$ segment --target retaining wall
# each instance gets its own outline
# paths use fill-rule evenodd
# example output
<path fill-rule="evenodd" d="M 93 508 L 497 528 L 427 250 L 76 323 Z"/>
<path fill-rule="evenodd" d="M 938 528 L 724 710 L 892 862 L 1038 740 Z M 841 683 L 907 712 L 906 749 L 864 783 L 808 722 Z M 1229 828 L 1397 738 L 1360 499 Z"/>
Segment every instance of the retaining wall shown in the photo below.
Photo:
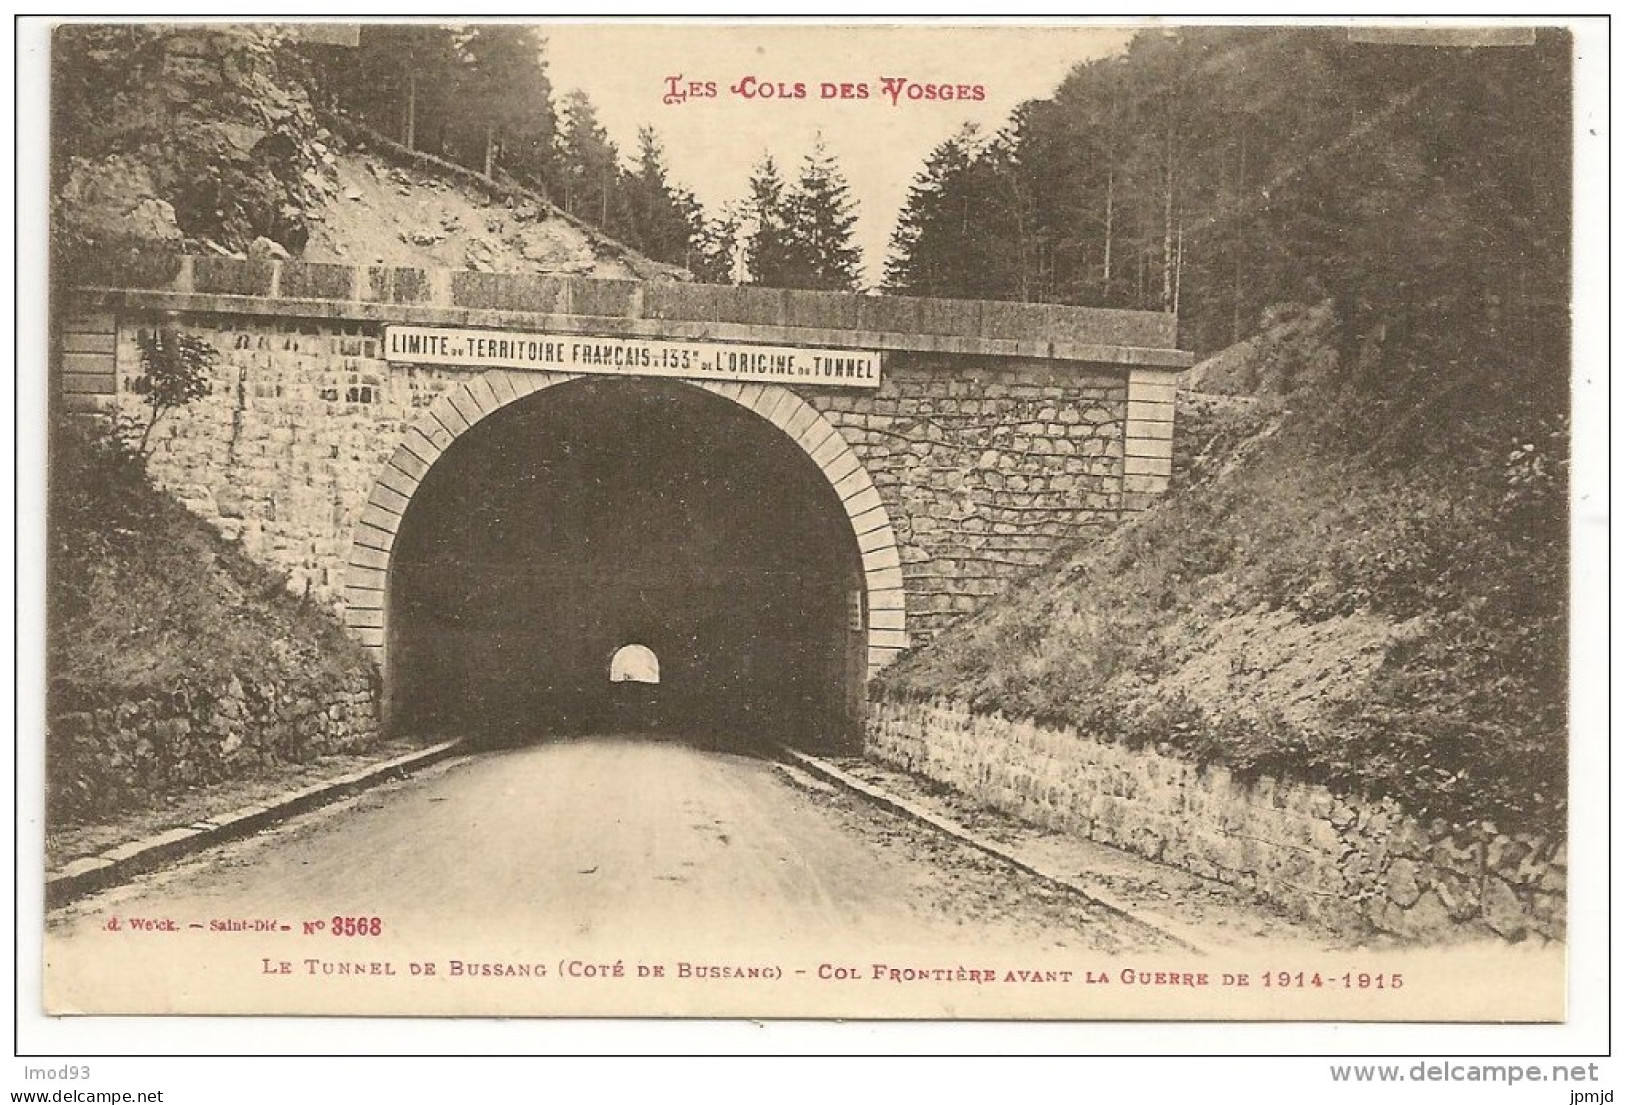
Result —
<path fill-rule="evenodd" d="M 249 773 L 257 768 L 364 749 L 379 738 L 377 677 L 363 669 L 342 677 L 303 681 L 246 683 L 234 676 L 224 687 L 190 687 L 118 701 L 101 701 L 60 685 L 52 689 L 50 736 L 52 816 L 73 820 L 86 815 L 100 815 L 154 796 Z"/>
<path fill-rule="evenodd" d="M 1221 767 L 1203 767 L 1157 752 L 1101 742 L 1077 732 L 981 714 L 953 702 L 872 701 L 865 752 L 1038 825 L 1098 841 L 1254 892 L 1300 918 L 1345 932 L 1388 933 L 1416 940 L 1494 935 L 1507 940 L 1564 938 L 1566 919 L 1566 848 L 1562 843 L 1527 834 L 1505 834 L 1488 822 L 1457 825 L 1411 817 L 1391 801 L 1351 801 L 1320 787 L 1263 779 L 1242 782 Z"/>

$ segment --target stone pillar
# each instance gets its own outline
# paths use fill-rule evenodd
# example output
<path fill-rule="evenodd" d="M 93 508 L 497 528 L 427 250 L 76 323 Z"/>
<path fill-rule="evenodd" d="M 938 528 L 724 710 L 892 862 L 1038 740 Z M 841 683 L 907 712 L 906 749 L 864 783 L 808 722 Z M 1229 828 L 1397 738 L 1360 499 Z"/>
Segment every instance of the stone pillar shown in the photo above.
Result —
<path fill-rule="evenodd" d="M 1142 511 L 1167 490 L 1171 476 L 1176 384 L 1180 369 L 1133 367 L 1128 370 L 1126 418 L 1124 435 L 1123 510 Z"/>
<path fill-rule="evenodd" d="M 113 313 L 97 310 L 73 310 L 65 316 L 61 333 L 61 352 L 54 397 L 66 413 L 112 415 L 116 404 L 117 376 L 116 353 L 117 323 Z"/>

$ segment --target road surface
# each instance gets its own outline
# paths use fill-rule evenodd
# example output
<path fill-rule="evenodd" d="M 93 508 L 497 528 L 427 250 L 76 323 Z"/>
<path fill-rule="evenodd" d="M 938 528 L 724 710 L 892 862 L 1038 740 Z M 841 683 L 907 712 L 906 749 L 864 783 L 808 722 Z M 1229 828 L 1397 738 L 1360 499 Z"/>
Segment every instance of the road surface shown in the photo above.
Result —
<path fill-rule="evenodd" d="M 1563 949 L 1386 950 L 1265 941 L 1193 957 L 1153 930 L 796 770 L 763 758 L 651 739 L 604 737 L 542 744 L 451 761 L 56 910 L 46 919 L 46 1008 L 53 1012 L 124 1012 L 686 1016 L 1377 1019 L 1538 1017 L 1563 1007 Z M 1404 976 L 1404 989 L 1244 988 L 1226 981 L 1268 966 L 1279 977 Z"/>
<path fill-rule="evenodd" d="M 698 748 L 672 740 L 599 737 L 485 754 L 394 783 L 247 840 L 220 846 L 162 872 L 55 912 L 50 925 L 59 935 L 96 923 L 109 912 L 298 917 L 338 914 L 384 915 L 399 931 L 489 928 L 495 917 L 536 938 L 647 936 L 652 925 L 697 927 L 719 939 L 755 939 L 765 932 L 814 941 L 849 935 L 951 935 L 1038 948 L 1120 948 L 1156 945 L 1155 934 L 1069 895 L 1054 891 L 995 860 L 768 759 Z"/>
<path fill-rule="evenodd" d="M 984 986 L 967 972 L 1077 972 L 1103 955 L 1160 954 L 1173 948 L 1162 934 L 774 760 L 662 739 L 604 736 L 482 753 L 443 764 L 55 910 L 45 925 L 46 1005 L 55 1011 L 540 1012 L 874 1016 L 877 998 L 905 998 L 899 1015 L 948 1016 L 979 998 L 1029 1010 L 1018 985 Z M 880 991 L 893 967 L 906 967 L 911 993 Z M 667 978 L 635 978 L 640 966 L 664 968 Z M 1056 1004 L 1082 995 L 1053 985 Z"/>

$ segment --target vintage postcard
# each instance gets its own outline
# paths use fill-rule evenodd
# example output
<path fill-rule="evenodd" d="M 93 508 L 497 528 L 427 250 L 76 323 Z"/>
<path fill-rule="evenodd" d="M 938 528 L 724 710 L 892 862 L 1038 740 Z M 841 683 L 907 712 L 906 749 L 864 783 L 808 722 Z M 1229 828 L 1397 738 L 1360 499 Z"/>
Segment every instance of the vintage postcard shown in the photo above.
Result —
<path fill-rule="evenodd" d="M 19 740 L 45 757 L 44 1007 L 47 1013 L 1549 1023 L 1568 1016 L 1570 754 L 1605 735 L 1571 725 L 1570 564 L 1575 40 L 1566 25 L 1512 24 L 803 24 L 623 23 L 68 23 L 51 29 L 46 724 Z"/>

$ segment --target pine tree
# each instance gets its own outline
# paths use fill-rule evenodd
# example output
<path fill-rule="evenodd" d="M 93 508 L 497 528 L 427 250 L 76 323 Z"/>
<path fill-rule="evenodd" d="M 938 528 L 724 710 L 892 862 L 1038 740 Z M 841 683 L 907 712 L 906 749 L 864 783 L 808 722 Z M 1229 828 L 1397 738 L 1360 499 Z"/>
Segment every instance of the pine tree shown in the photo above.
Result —
<path fill-rule="evenodd" d="M 691 268 L 704 228 L 703 212 L 693 194 L 669 183 L 663 150 L 653 127 L 642 127 L 639 132 L 639 152 L 636 170 L 625 179 L 625 205 L 627 220 L 626 242 L 651 258 Z"/>
<path fill-rule="evenodd" d="M 853 241 L 856 213 L 849 185 L 820 137 L 805 159 L 795 187 L 787 187 L 772 156 L 765 154 L 752 173 L 745 217 L 751 228 L 745 247 L 745 267 L 750 283 L 781 287 L 833 290 L 855 290 L 861 281 L 861 252 Z"/>
<path fill-rule="evenodd" d="M 341 104 L 376 129 L 413 150 L 427 149 L 438 154 L 444 119 L 454 98 L 459 64 L 455 36 L 450 28 L 426 24 L 368 24 L 361 26 L 358 47 L 345 65 L 333 67 L 324 77 L 334 86 L 331 90 Z"/>
<path fill-rule="evenodd" d="M 1033 187 L 1020 156 L 1020 130 L 1009 128 L 987 139 L 968 125 L 933 151 L 915 181 L 892 238 L 885 286 L 888 291 L 907 294 L 988 299 L 1029 299 L 1055 254 L 1040 225 Z M 1019 113 L 1011 128 L 1023 125 Z"/>
<path fill-rule="evenodd" d="M 973 164 L 980 141 L 976 126 L 968 124 L 933 150 L 913 183 L 890 242 L 890 253 L 886 264 L 884 286 L 889 293 L 934 296 L 963 296 L 969 294 L 973 219 L 979 211 L 973 187 Z"/>
<path fill-rule="evenodd" d="M 744 262 L 748 283 L 780 287 L 791 286 L 797 260 L 792 251 L 790 222 L 791 212 L 784 181 L 772 156 L 765 153 L 751 175 L 745 217 L 750 227 L 745 241 Z"/>
<path fill-rule="evenodd" d="M 804 159 L 797 185 L 786 204 L 791 268 L 788 286 L 827 290 L 856 290 L 862 279 L 861 251 L 852 239 L 857 216 L 849 185 L 819 134 L 812 150 Z"/>
<path fill-rule="evenodd" d="M 620 187 L 619 152 L 597 119 L 596 110 L 585 92 L 577 88 L 566 99 L 562 115 L 558 171 L 562 205 L 567 212 L 589 220 L 611 233 L 617 221 Z"/>
<path fill-rule="evenodd" d="M 721 214 L 705 221 L 696 244 L 696 252 L 689 268 L 700 282 L 718 284 L 739 284 L 741 277 L 741 250 L 740 234 L 746 220 L 742 208 L 735 203 L 724 207 Z"/>
<path fill-rule="evenodd" d="M 1041 183 L 1034 181 L 1022 157 L 1024 117 L 1019 108 L 1012 125 L 999 133 L 983 147 L 973 165 L 971 184 L 973 200 L 981 209 L 981 214 L 970 221 L 968 234 L 971 263 L 967 269 L 967 292 L 972 298 L 1011 299 L 1026 302 L 1038 299 L 1037 291 L 1044 279 L 1045 242 L 1041 234 L 1037 197 Z"/>
<path fill-rule="evenodd" d="M 556 130 L 551 103 L 551 87 L 543 59 L 543 43 L 534 27 L 512 24 L 496 24 L 473 27 L 459 34 L 460 81 L 457 96 L 461 161 L 489 177 L 494 175 L 501 157 L 535 177 L 543 172 Z"/>

